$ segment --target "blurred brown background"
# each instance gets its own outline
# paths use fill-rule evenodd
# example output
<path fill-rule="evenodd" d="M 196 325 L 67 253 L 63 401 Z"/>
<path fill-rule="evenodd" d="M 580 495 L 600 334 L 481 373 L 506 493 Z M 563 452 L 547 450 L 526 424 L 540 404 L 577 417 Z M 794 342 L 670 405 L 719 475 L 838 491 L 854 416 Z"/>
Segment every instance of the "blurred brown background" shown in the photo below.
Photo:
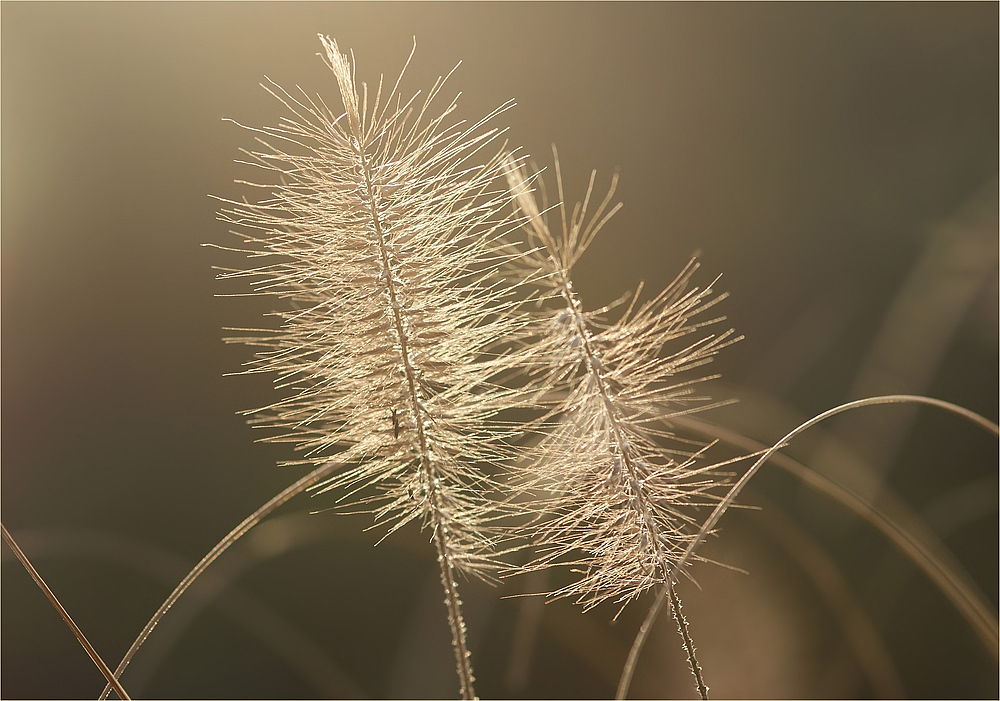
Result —
<path fill-rule="evenodd" d="M 274 468 L 282 447 L 258 445 L 237 412 L 270 400 L 269 378 L 230 377 L 250 351 L 221 344 L 222 327 L 253 324 L 268 302 L 215 298 L 219 253 L 198 244 L 232 242 L 208 195 L 238 196 L 236 156 L 252 139 L 223 116 L 251 125 L 273 124 L 282 110 L 258 85 L 264 76 L 335 99 L 336 85 L 318 57 L 318 31 L 355 50 L 361 78 L 396 77 L 416 36 L 418 48 L 403 91 L 424 90 L 461 59 L 449 94 L 461 90 L 460 114 L 474 119 L 512 97 L 509 138 L 545 164 L 556 141 L 571 195 L 581 193 L 592 167 L 606 180 L 617 167 L 624 208 L 577 267 L 577 287 L 594 308 L 645 280 L 649 291 L 661 290 L 694 251 L 701 251 L 705 281 L 722 272 L 726 315 L 746 338 L 711 367 L 725 376 L 713 392 L 742 402 L 706 417 L 768 443 L 810 416 L 847 399 L 897 390 L 946 398 L 997 419 L 997 269 L 998 7 L 996 3 L 780 4 L 8 3 L 0 5 L 2 102 L 2 519 L 112 667 L 173 584 L 230 528 L 298 475 Z M 711 555 L 750 574 L 703 566 L 695 572 L 703 588 L 682 591 L 709 684 L 719 697 L 998 696 L 997 665 L 947 600 L 875 530 L 767 466 L 746 499 L 767 509 L 728 515 Z M 449 697 L 458 693 L 435 563 L 424 534 L 401 532 L 376 548 L 365 518 L 304 513 L 330 504 L 300 498 L 218 565 L 214 598 L 206 586 L 168 615 L 123 680 L 135 696 L 184 698 Z M 997 610 L 997 442 L 940 411 L 868 408 L 795 444 L 789 452 L 858 488 L 898 497 L 943 540 Z M 517 581 L 498 591 L 471 584 L 464 591 L 481 697 L 610 697 L 647 598 L 612 623 L 610 608 L 582 615 L 569 603 L 497 598 L 543 584 Z M 7 698 L 96 698 L 103 681 L 46 602 L 5 549 L 2 585 L 2 695 Z M 640 665 L 632 694 L 653 697 L 693 694 L 675 632 L 663 616 Z"/>

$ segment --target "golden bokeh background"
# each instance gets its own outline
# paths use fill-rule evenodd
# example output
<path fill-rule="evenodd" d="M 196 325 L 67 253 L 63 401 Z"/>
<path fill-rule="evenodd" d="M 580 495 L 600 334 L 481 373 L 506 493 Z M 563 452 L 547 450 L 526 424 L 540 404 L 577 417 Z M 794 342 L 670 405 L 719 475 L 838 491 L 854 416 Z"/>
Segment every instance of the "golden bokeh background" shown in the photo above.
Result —
<path fill-rule="evenodd" d="M 445 93 L 462 92 L 460 115 L 474 120 L 512 97 L 518 106 L 502 116 L 510 141 L 546 165 L 551 142 L 558 145 L 570 195 L 580 196 L 593 167 L 602 186 L 617 168 L 623 209 L 576 268 L 576 286 L 593 309 L 644 282 L 657 292 L 699 251 L 705 282 L 722 272 L 723 310 L 744 338 L 709 368 L 724 375 L 712 392 L 741 402 L 706 417 L 766 444 L 817 412 L 856 397 L 903 391 L 945 398 L 998 420 L 997 298 L 998 10 L 996 3 L 637 3 L 4 3 L 0 7 L 0 84 L 2 88 L 2 202 L 3 520 L 111 666 L 187 569 L 235 524 L 299 475 L 274 468 L 283 447 L 258 444 L 238 411 L 270 401 L 269 378 L 230 377 L 250 351 L 221 344 L 222 327 L 252 325 L 270 301 L 221 299 L 211 266 L 229 262 L 201 243 L 232 243 L 209 195 L 240 197 L 239 148 L 252 146 L 251 135 L 223 119 L 273 125 L 282 108 L 258 86 L 264 76 L 336 100 L 336 84 L 318 56 L 318 31 L 355 50 L 360 78 L 395 77 L 416 41 L 403 92 L 424 91 L 462 60 Z M 718 698 L 993 697 L 998 694 L 997 663 L 949 602 L 877 531 L 776 469 L 764 468 L 744 500 L 766 508 L 729 514 L 708 554 L 749 574 L 703 565 L 682 592 L 709 685 Z M 433 554 L 424 534 L 405 530 L 374 549 L 366 518 L 305 513 L 330 501 L 298 499 L 218 563 L 214 576 L 165 618 L 122 681 L 134 696 L 160 698 L 453 697 L 457 687 Z M 996 611 L 998 594 L 997 443 L 940 411 L 871 408 L 816 431 L 788 452 L 878 500 L 891 494 L 936 532 Z M 463 589 L 480 695 L 484 698 L 609 697 L 648 601 L 645 597 L 612 623 L 615 611 L 500 597 L 545 583 L 513 581 L 496 590 L 472 582 Z M 96 698 L 101 677 L 6 549 L 1 590 L 4 698 Z M 655 629 L 632 688 L 635 697 L 690 696 L 694 693 L 672 625 L 664 616 Z"/>

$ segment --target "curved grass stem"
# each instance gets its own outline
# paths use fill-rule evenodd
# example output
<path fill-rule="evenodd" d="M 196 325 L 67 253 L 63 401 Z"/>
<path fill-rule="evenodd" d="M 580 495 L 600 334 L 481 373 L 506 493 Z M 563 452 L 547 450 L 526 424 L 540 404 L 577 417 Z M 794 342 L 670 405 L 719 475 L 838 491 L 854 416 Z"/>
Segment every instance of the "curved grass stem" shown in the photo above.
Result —
<path fill-rule="evenodd" d="M 946 548 L 907 507 L 889 493 L 881 495 L 878 507 L 801 463 L 779 452 L 772 455 L 771 462 L 800 480 L 809 487 L 841 504 L 880 532 L 915 564 L 955 607 L 973 629 L 995 660 L 1000 660 L 1000 635 L 996 614 L 987 598 Z M 747 451 L 764 453 L 766 446 L 722 427 L 689 417 L 683 417 L 676 422 L 689 429 Z"/>
<path fill-rule="evenodd" d="M 949 402 L 933 398 L 914 395 L 886 395 L 858 400 L 843 404 L 826 411 L 801 424 L 787 434 L 758 459 L 731 489 L 723 500 L 718 504 L 689 545 L 677 564 L 678 569 L 684 566 L 695 550 L 705 539 L 734 501 L 741 491 L 768 459 L 786 445 L 789 441 L 809 428 L 827 419 L 842 413 L 864 407 L 898 403 L 915 403 L 938 407 L 967 419 L 995 435 L 1000 436 L 1000 427 L 974 412 Z"/>
<path fill-rule="evenodd" d="M 799 464 L 789 459 L 781 459 L 780 464 L 793 472 L 809 485 L 826 493 L 850 508 L 885 534 L 920 566 L 955 604 L 996 658 L 1000 649 L 1000 637 L 995 616 L 974 592 L 962 580 L 941 563 L 941 558 L 916 540 L 896 523 L 860 498 L 802 466 L 801 470 L 794 468 Z M 848 402 L 826 411 L 799 425 L 765 452 L 731 489 L 706 521 L 677 564 L 677 569 L 683 566 L 732 504 L 737 496 L 765 462 L 773 457 L 786 458 L 778 453 L 794 437 L 826 419 L 845 412 L 864 407 L 898 403 L 912 403 L 934 406 L 962 417 L 1000 438 L 1000 427 L 977 413 L 947 401 L 915 395 L 886 395 Z M 620 678 L 616 699 L 626 699 L 638 660 L 653 624 L 668 597 L 665 589 L 658 596 L 651 607 L 634 640 Z M 713 430 L 711 434 L 733 445 L 752 450 L 758 449 L 757 443 L 721 431 L 717 433 Z"/>
<path fill-rule="evenodd" d="M 202 573 L 225 551 L 252 528 L 271 513 L 292 498 L 323 479 L 341 463 L 329 463 L 318 468 L 291 485 L 260 507 L 217 543 L 185 577 L 161 605 L 137 637 L 114 672 L 113 679 L 117 680 L 160 620 Z M 107 699 L 113 685 L 110 681 L 98 699 Z"/>

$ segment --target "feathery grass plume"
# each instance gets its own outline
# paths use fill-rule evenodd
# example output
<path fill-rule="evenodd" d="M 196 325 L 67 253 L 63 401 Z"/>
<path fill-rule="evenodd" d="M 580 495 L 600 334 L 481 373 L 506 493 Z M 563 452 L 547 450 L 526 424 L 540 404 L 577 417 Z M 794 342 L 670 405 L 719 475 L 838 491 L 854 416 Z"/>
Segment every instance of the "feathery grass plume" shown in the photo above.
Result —
<path fill-rule="evenodd" d="M 708 378 L 678 381 L 678 375 L 707 363 L 716 352 L 735 341 L 732 330 L 685 341 L 677 350 L 664 350 L 723 318 L 696 320 L 725 296 L 689 285 L 698 265 L 692 260 L 666 289 L 647 302 L 639 304 L 640 287 L 616 322 L 608 324 L 599 320 L 608 309 L 585 313 L 571 280 L 572 267 L 620 205 L 612 206 L 617 177 L 592 215 L 588 217 L 596 173 L 592 173 L 583 202 L 567 213 L 558 158 L 554 153 L 562 233 L 551 232 L 522 166 L 508 161 L 504 171 L 528 231 L 540 244 L 536 256 L 549 297 L 559 300 L 559 307 L 545 316 L 528 361 L 544 390 L 562 390 L 550 411 L 562 420 L 540 442 L 525 489 L 550 495 L 539 499 L 540 518 L 533 540 L 540 555 L 526 567 L 531 570 L 565 563 L 578 568 L 580 579 L 550 594 L 575 598 L 587 609 L 611 598 L 624 605 L 650 587 L 661 586 L 667 590 L 701 694 L 708 696 L 673 586 L 677 562 L 699 526 L 690 509 L 718 501 L 711 491 L 720 486 L 718 465 L 699 466 L 699 459 L 706 446 L 679 438 L 670 428 L 669 418 L 708 407 L 709 399 L 694 394 L 694 385 Z"/>
<path fill-rule="evenodd" d="M 381 78 L 372 96 L 364 83 L 359 94 L 353 62 L 331 39 L 320 35 L 327 62 L 337 80 L 345 112 L 336 114 L 319 98 L 289 94 L 273 83 L 265 87 L 293 113 L 274 127 L 254 129 L 265 149 L 250 154 L 253 163 L 278 182 L 260 186 L 267 193 L 253 204 L 230 201 L 222 219 L 238 226 L 245 254 L 263 263 L 251 269 L 225 272 L 221 278 L 249 277 L 255 290 L 287 301 L 278 328 L 255 330 L 232 340 L 261 348 L 245 372 L 275 373 L 285 397 L 253 412 L 253 423 L 280 431 L 266 440 L 294 443 L 304 456 L 287 464 L 320 464 L 335 459 L 349 465 L 319 485 L 319 491 L 342 490 L 341 504 L 360 505 L 391 532 L 414 520 L 431 529 L 439 560 L 463 697 L 474 698 L 473 678 L 455 575 L 455 570 L 487 577 L 497 566 L 493 541 L 498 485 L 490 474 L 504 456 L 506 432 L 496 417 L 513 404 L 515 394 L 497 382 L 510 365 L 502 346 L 524 323 L 516 311 L 518 287 L 503 271 L 516 252 L 501 238 L 508 223 L 510 195 L 502 184 L 503 152 L 493 145 L 501 131 L 486 124 L 513 103 L 508 103 L 471 127 L 445 121 L 456 105 L 453 100 L 438 117 L 428 113 L 447 78 L 438 80 L 422 103 L 400 98 L 398 81 L 385 95 Z"/>

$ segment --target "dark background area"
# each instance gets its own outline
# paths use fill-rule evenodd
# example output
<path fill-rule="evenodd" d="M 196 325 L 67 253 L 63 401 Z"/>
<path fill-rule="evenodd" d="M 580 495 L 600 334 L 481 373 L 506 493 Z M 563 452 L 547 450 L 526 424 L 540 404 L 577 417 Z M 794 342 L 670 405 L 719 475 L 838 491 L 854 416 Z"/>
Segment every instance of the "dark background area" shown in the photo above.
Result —
<path fill-rule="evenodd" d="M 460 115 L 474 120 L 512 97 L 508 137 L 546 165 L 552 141 L 558 145 L 570 198 L 581 196 L 592 167 L 602 188 L 617 168 L 623 209 L 576 267 L 576 285 L 591 309 L 644 282 L 651 293 L 667 284 L 695 250 L 701 254 L 703 283 L 723 272 L 724 312 L 745 339 L 715 360 L 713 394 L 741 402 L 705 417 L 768 444 L 808 417 L 848 399 L 890 392 L 931 394 L 998 419 L 997 272 L 998 7 L 996 3 L 648 4 L 6 3 L 0 4 L 0 82 L 2 86 L 2 521 L 112 667 L 182 575 L 232 527 L 300 474 L 273 465 L 289 455 L 281 446 L 261 445 L 237 412 L 271 400 L 269 377 L 223 377 L 250 357 L 247 348 L 222 345 L 223 327 L 253 325 L 271 301 L 222 298 L 211 266 L 227 262 L 201 243 L 232 244 L 209 196 L 240 197 L 235 160 L 253 138 L 222 117 L 253 126 L 276 123 L 282 108 L 257 85 L 264 77 L 336 100 L 336 83 L 317 55 L 319 31 L 355 51 L 360 79 L 396 78 L 416 36 L 417 49 L 402 91 L 426 90 L 461 59 L 446 95 L 461 91 Z M 876 530 L 778 470 L 765 467 L 744 500 L 766 508 L 729 514 L 705 554 L 750 574 L 702 565 L 682 592 L 709 686 L 720 697 L 997 697 L 997 664 L 948 600 Z M 179 698 L 448 697 L 458 694 L 436 565 L 426 534 L 404 530 L 378 546 L 365 518 L 305 513 L 330 503 L 300 497 L 217 564 L 215 579 L 170 613 L 122 680 L 134 696 Z M 867 408 L 823 426 L 789 449 L 797 458 L 874 499 L 898 499 L 944 542 L 996 611 L 998 594 L 997 441 L 935 409 Z M 463 588 L 481 697 L 611 697 L 630 642 L 651 600 L 644 597 L 613 623 L 613 607 L 582 614 L 571 603 L 499 598 L 546 585 L 516 579 L 495 590 L 472 582 Z M 62 623 L 5 548 L 2 583 L 2 689 L 4 698 L 95 698 L 104 683 Z M 633 685 L 634 696 L 694 695 L 676 633 L 665 615 L 657 624 Z"/>

